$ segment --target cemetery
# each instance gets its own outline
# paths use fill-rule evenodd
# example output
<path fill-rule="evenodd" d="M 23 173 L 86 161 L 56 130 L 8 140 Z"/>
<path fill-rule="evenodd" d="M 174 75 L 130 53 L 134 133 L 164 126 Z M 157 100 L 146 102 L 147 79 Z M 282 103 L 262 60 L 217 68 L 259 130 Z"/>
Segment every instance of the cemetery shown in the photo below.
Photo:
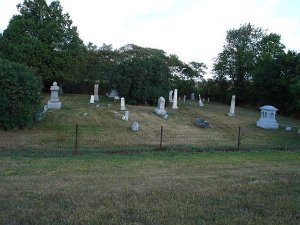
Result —
<path fill-rule="evenodd" d="M 63 7 L 59 1 L 25 0 L 17 5 L 18 14 L 11 16 L 6 29 L 0 32 L 0 225 L 54 224 L 127 225 L 222 224 L 271 224 L 290 225 L 299 224 L 300 203 L 300 53 L 290 49 L 281 40 L 281 35 L 249 23 L 241 24 L 239 28 L 229 28 L 232 24 L 227 16 L 243 15 L 239 2 L 227 2 L 219 7 L 224 13 L 212 13 L 220 5 L 193 1 L 167 1 L 162 4 L 158 1 L 136 2 L 126 1 L 106 2 L 92 1 L 80 3 L 78 14 L 82 17 L 77 28 L 68 12 L 70 6 Z M 250 12 L 257 7 L 268 18 L 275 13 L 274 9 L 282 9 L 282 1 L 264 1 L 263 5 L 252 0 L 247 6 L 247 15 L 241 20 L 254 15 L 259 19 L 259 12 Z M 295 23 L 285 32 L 297 34 L 297 11 L 287 10 L 293 17 L 281 16 L 277 28 L 290 22 L 292 18 Z M 0 4 L 1 17 L 7 16 L 6 11 L 13 1 L 3 0 Z M 87 20 L 93 29 L 90 36 L 82 24 Z M 209 24 L 210 20 L 218 22 L 219 14 L 225 18 L 223 23 Z M 221 32 L 226 35 L 222 45 L 220 37 Z M 81 35 L 92 39 L 81 39 Z M 79 3 L 72 1 L 72 7 Z M 104 19 L 96 19 L 100 14 Z M 137 46 L 134 41 L 144 46 Z"/>
<path fill-rule="evenodd" d="M 299 134 L 297 132 L 300 126 L 300 121 L 278 115 L 275 122 L 275 113 L 260 112 L 235 106 L 234 102 L 228 105 L 212 102 L 204 104 L 200 97 L 201 106 L 197 100 L 177 100 L 177 89 L 174 90 L 174 97 L 170 103 L 161 96 L 157 101 L 157 107 L 142 105 L 128 105 L 123 97 L 118 101 L 106 96 L 99 96 L 97 103 L 93 96 L 64 94 L 59 96 L 53 93 L 53 89 L 58 90 L 57 83 L 55 88 L 51 87 L 51 96 L 45 96 L 45 104 L 49 98 L 47 110 L 43 115 L 43 119 L 30 128 L 23 130 L 0 131 L 0 135 L 3 140 L 0 144 L 1 149 L 19 150 L 24 149 L 32 150 L 46 154 L 58 154 L 67 155 L 74 154 L 76 141 L 76 152 L 83 154 L 89 154 L 93 152 L 99 152 L 130 151 L 138 148 L 147 150 L 159 149 L 163 150 L 174 149 L 185 149 L 202 151 L 233 150 L 279 149 L 291 150 L 299 148 L 300 144 Z M 286 131 L 285 124 L 292 124 L 291 132 Z M 275 108 L 270 106 L 265 106 L 260 109 L 269 110 Z M 136 122 L 132 129 L 131 123 Z M 229 109 L 230 116 L 226 115 Z M 76 123 L 79 127 L 76 132 Z M 49 104 L 52 100 L 52 108 Z M 53 107 L 54 103 L 59 105 Z"/>

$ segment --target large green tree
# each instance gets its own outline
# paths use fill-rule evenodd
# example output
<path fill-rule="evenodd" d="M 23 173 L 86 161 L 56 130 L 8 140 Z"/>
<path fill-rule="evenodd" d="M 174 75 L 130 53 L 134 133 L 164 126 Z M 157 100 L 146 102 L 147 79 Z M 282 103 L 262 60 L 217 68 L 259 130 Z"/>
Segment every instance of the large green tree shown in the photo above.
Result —
<path fill-rule="evenodd" d="M 68 13 L 63 13 L 63 9 L 59 1 L 53 1 L 48 5 L 45 0 L 26 0 L 21 4 L 17 5 L 19 14 L 12 17 L 6 30 L 4 31 L 0 41 L 0 56 L 7 59 L 24 64 L 33 69 L 35 73 L 45 81 L 55 81 L 53 80 L 63 81 L 72 79 L 77 75 L 80 70 L 84 57 L 85 49 L 82 41 L 79 37 L 76 27 L 72 25 L 72 21 Z"/>
<path fill-rule="evenodd" d="M 258 54 L 258 47 L 263 37 L 267 36 L 266 35 L 265 31 L 260 28 L 257 28 L 250 24 L 245 24 L 240 26 L 240 28 L 227 31 L 226 41 L 222 52 L 218 54 L 215 62 L 213 68 L 214 73 L 216 74 L 215 78 L 222 81 L 222 80 L 226 79 L 230 80 L 231 84 L 231 91 L 237 94 L 239 99 L 243 101 L 247 100 L 247 97 L 250 93 L 249 86 L 249 82 L 251 79 L 255 68 L 256 58 Z"/>

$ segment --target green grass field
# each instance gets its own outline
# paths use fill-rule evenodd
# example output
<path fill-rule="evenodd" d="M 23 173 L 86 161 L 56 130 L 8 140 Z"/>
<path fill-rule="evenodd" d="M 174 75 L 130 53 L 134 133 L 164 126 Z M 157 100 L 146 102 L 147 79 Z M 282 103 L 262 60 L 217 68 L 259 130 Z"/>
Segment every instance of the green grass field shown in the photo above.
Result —
<path fill-rule="evenodd" d="M 21 157 L 17 154 L 0 158 L 0 224 L 20 224 L 24 225 L 35 224 L 133 224 L 138 225 L 149 224 L 217 224 L 268 224 L 297 225 L 300 220 L 300 152 L 286 152 L 268 151 L 254 152 L 206 153 L 180 153 L 176 152 L 158 153 L 146 153 L 134 155 L 109 155 L 93 157 L 62 157 L 58 158 L 28 157 Z"/>
<path fill-rule="evenodd" d="M 277 119 L 280 124 L 280 130 L 264 130 L 256 127 L 255 123 L 261 113 L 257 111 L 236 107 L 236 117 L 227 117 L 229 106 L 212 102 L 201 109 L 196 102 L 179 103 L 179 109 L 175 111 L 166 106 L 169 117 L 166 121 L 153 113 L 154 107 L 126 105 L 131 114 L 128 122 L 121 120 L 122 114 L 119 110 L 119 103 L 115 103 L 107 98 L 101 98 L 100 107 L 88 104 L 89 96 L 79 95 L 62 95 L 61 100 L 64 107 L 60 110 L 49 110 L 44 120 L 34 124 L 32 128 L 22 130 L 0 131 L 0 224 L 11 225 L 54 224 L 132 224 L 137 225 L 202 224 L 269 224 L 299 224 L 300 218 L 300 136 L 295 132 L 300 126 L 299 120 L 278 116 Z M 73 156 L 75 124 L 79 124 L 79 156 Z M 192 124 L 192 119 L 200 117 L 209 121 L 210 129 L 202 129 Z M 242 126 L 242 151 L 236 152 L 238 126 Z M 159 145 L 160 126 L 164 127 L 164 147 L 162 151 L 156 151 Z M 139 133 L 134 133 L 128 128 L 135 119 L 141 126 Z M 290 132 L 284 130 L 285 124 L 293 124 L 294 130 Z M 286 151 L 275 151 L 271 149 L 278 149 Z M 114 147 L 121 151 L 113 151 Z"/>

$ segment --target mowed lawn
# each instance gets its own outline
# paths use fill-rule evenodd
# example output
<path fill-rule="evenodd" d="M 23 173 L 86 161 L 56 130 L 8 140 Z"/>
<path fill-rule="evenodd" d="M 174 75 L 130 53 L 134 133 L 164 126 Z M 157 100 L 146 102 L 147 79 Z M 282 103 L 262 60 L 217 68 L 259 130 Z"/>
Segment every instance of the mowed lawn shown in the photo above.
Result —
<path fill-rule="evenodd" d="M 123 155 L 99 155 L 95 157 L 82 156 L 72 157 L 49 158 L 37 157 L 23 157 L 13 154 L 0 157 L 0 224 L 86 224 L 133 224 L 137 225 L 150 224 L 253 224 L 299 224 L 300 218 L 300 152 L 294 151 L 281 152 L 277 151 L 265 151 L 257 152 L 246 152 L 185 153 L 173 152 L 149 153 Z"/>

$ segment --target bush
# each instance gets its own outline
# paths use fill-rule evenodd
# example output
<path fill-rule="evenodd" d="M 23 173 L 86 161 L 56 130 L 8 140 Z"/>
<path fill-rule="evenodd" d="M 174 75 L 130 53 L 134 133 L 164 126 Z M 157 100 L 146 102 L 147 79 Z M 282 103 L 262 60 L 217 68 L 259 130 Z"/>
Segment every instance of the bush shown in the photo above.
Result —
<path fill-rule="evenodd" d="M 31 125 L 34 121 L 34 117 L 41 108 L 41 100 L 40 96 L 42 84 L 40 79 L 34 75 L 30 69 L 23 65 L 11 62 L 0 58 L 0 85 L 1 89 L 0 94 L 0 128 L 5 130 L 13 128 L 20 128 Z"/>

